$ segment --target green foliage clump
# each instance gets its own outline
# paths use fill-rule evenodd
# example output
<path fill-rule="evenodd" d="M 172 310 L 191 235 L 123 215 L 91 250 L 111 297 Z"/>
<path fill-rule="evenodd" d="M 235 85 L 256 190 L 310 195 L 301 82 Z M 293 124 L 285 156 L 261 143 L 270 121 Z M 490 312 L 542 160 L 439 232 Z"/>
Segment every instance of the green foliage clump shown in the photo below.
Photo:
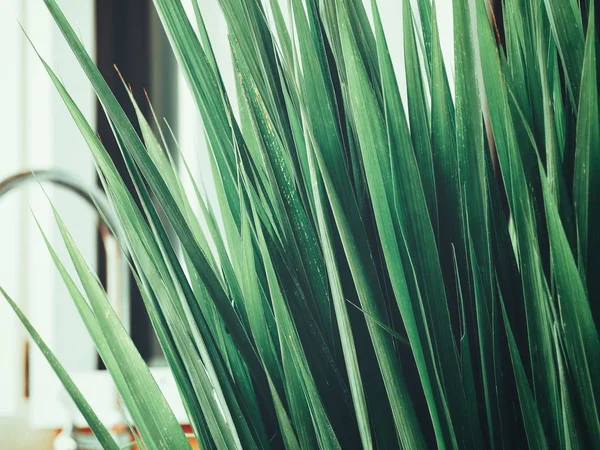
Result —
<path fill-rule="evenodd" d="M 110 121 L 135 188 L 134 198 L 98 138 L 52 70 L 43 63 L 91 149 L 104 188 L 118 217 L 133 272 L 201 448 L 405 448 L 600 448 L 600 234 L 600 136 L 594 0 L 503 0 L 503 21 L 491 20 L 485 0 L 453 0 L 454 51 L 453 74 L 442 56 L 435 6 L 429 0 L 403 1 L 402 42 L 386 41 L 376 0 L 288 0 L 284 13 L 278 0 L 219 0 L 228 24 L 240 113 L 234 116 L 197 2 L 192 24 L 179 0 L 153 1 L 204 122 L 219 205 L 210 205 L 187 169 L 174 167 L 164 140 L 137 110 L 140 135 L 124 113 L 54 0 L 45 2 L 88 77 Z M 57 215 L 60 228 L 84 290 L 80 290 L 49 245 L 59 269 L 132 418 L 141 445 L 149 450 L 189 448 L 184 434 L 92 272 Z M 63 369 L 21 314 L 105 448 L 118 448 Z M 402 98 L 388 47 L 403 47 L 407 95 Z M 195 189 L 184 191 L 182 180 L 189 178 Z"/>

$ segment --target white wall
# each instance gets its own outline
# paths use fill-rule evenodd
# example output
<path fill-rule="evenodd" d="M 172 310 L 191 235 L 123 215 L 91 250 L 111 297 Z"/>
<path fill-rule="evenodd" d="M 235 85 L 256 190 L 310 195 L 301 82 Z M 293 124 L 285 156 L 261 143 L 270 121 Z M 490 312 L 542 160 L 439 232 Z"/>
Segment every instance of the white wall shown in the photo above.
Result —
<path fill-rule="evenodd" d="M 55 69 L 88 118 L 94 123 L 95 105 L 91 90 L 42 2 L 38 0 L 0 0 L 0 133 L 2 140 L 0 151 L 0 180 L 21 170 L 56 167 L 72 172 L 88 183 L 94 183 L 95 176 L 87 148 L 19 26 L 20 22 L 40 52 Z M 0 283 L 19 304 L 68 369 L 76 371 L 93 367 L 95 360 L 90 341 L 49 256 L 33 219 L 32 210 L 53 243 L 62 250 L 61 243 L 51 215 L 48 201 L 39 186 L 33 183 L 29 188 L 20 188 L 0 199 Z M 31 369 L 30 402 L 25 401 L 23 394 L 25 333 L 4 301 L 0 298 L 0 448 L 16 448 L 19 441 L 38 437 L 24 431 L 25 417 L 34 425 L 60 425 L 61 419 L 58 381 L 36 347 L 31 345 Z M 87 258 L 95 263 L 95 213 L 74 195 L 50 186 L 44 186 Z M 60 4 L 77 29 L 87 47 L 93 50 L 93 0 L 61 0 Z M 9 434 L 16 439 L 11 445 L 5 441 Z"/>

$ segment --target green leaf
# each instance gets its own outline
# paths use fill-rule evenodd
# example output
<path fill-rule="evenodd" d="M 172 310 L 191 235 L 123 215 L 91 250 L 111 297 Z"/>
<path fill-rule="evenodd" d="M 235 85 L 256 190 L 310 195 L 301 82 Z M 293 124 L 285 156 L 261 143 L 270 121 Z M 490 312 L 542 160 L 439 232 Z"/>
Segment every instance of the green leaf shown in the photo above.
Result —
<path fill-rule="evenodd" d="M 321 244 L 324 252 L 325 262 L 330 283 L 336 319 L 338 325 L 347 372 L 363 448 L 373 448 L 373 443 L 370 429 L 368 409 L 356 350 L 355 339 L 345 302 L 338 266 L 335 260 L 335 256 L 329 228 L 324 212 L 322 188 L 318 175 L 313 156 L 309 153 L 309 159 L 310 173 L 315 196 L 314 200 Z"/>
<path fill-rule="evenodd" d="M 552 270 L 557 289 L 559 310 L 563 338 L 567 351 L 569 366 L 575 381 L 588 432 L 594 445 L 600 445 L 600 419 L 597 403 L 597 388 L 600 384 L 600 362 L 597 357 L 600 353 L 600 340 L 597 329 L 592 316 L 589 302 L 563 227 L 558 212 L 557 207 L 551 195 L 549 183 L 542 174 L 542 181 L 551 248 L 552 258 Z"/>
<path fill-rule="evenodd" d="M 95 436 L 102 447 L 107 450 L 118 450 L 119 448 L 110 433 L 102 423 L 82 394 L 65 369 L 58 360 L 55 355 L 47 345 L 23 312 L 1 286 L 0 291 L 21 322 L 48 362 L 90 427 Z"/>
<path fill-rule="evenodd" d="M 538 409 L 534 399 L 533 394 L 529 385 L 517 346 L 507 315 L 504 305 L 501 298 L 502 312 L 514 374 L 517 390 L 519 396 L 521 411 L 525 427 L 529 448 L 534 449 L 549 449 L 542 425 Z"/>
<path fill-rule="evenodd" d="M 142 431 L 143 440 L 149 445 L 159 448 L 189 448 L 189 444 L 181 428 L 149 370 L 124 328 L 109 302 L 99 282 L 84 260 L 76 245 L 59 216 L 55 210 L 54 214 L 62 236 L 89 300 L 91 308 L 111 354 L 122 375 L 122 380 L 116 379 L 120 391 L 130 392 L 130 397 L 126 400 L 127 404 L 135 405 L 135 409 L 130 409 L 135 423 Z"/>
<path fill-rule="evenodd" d="M 388 158 L 381 154 L 387 147 L 387 141 L 376 99 L 368 83 L 365 70 L 360 62 L 357 49 L 349 31 L 349 24 L 345 10 L 341 9 L 339 16 L 339 26 L 349 88 L 353 93 L 351 97 L 351 108 L 361 147 L 361 153 L 373 204 L 378 228 L 381 237 L 387 263 L 393 267 L 395 275 L 391 282 L 396 281 L 397 296 L 402 295 L 401 290 L 408 290 L 402 276 L 403 270 L 398 253 L 393 253 L 393 247 L 398 248 L 389 202 L 387 190 L 392 187 L 383 180 L 389 180 L 390 174 L 387 165 Z M 387 387 L 399 439 L 402 444 L 411 448 L 422 446 L 422 438 L 415 425 L 415 414 L 403 380 L 397 379 L 396 383 Z"/>
<path fill-rule="evenodd" d="M 577 224 L 578 250 L 578 264 L 582 278 L 587 281 L 588 295 L 592 298 L 597 298 L 600 285 L 595 274 L 600 266 L 600 258 L 597 253 L 600 248 L 600 239 L 594 231 L 600 223 L 600 175 L 596 169 L 600 166 L 600 125 L 599 102 L 597 82 L 596 41 L 594 8 L 592 8 L 588 25 L 588 32 L 585 47 L 585 53 L 577 119 L 575 159 L 575 169 L 573 187 L 573 201 Z M 595 306 L 596 318 L 599 310 Z"/>
<path fill-rule="evenodd" d="M 403 22 L 404 58 L 407 86 L 408 109 L 412 142 L 417 160 L 433 228 L 437 236 L 439 228 L 438 202 L 431 144 L 430 123 L 430 114 L 425 91 L 421 62 L 417 49 L 417 42 L 413 22 L 413 15 L 409 0 L 403 0 Z"/>
<path fill-rule="evenodd" d="M 582 20 L 578 5 L 575 0 L 544 0 L 545 7 L 552 30 L 563 64 L 567 81 L 567 87 L 572 106 L 576 107 L 580 94 L 579 90 L 584 56 L 584 36 Z"/>

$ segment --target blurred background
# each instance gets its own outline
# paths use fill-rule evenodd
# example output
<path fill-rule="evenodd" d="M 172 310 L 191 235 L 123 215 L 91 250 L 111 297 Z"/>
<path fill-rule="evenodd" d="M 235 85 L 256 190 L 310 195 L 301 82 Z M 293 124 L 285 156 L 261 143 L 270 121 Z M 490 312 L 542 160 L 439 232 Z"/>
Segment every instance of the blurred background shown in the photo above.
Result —
<path fill-rule="evenodd" d="M 63 219 L 89 262 L 94 265 L 141 354 L 148 363 L 183 425 L 187 419 L 144 310 L 141 299 L 120 259 L 118 246 L 109 237 L 94 208 L 72 189 L 34 179 L 20 185 L 8 184 L 6 179 L 33 170 L 59 170 L 58 179 L 101 191 L 89 152 L 20 26 L 24 29 L 38 51 L 56 72 L 97 132 L 120 170 L 125 170 L 110 128 L 86 79 L 41 0 L 0 0 L 0 184 L 0 223 L 0 285 L 14 298 L 73 377 L 101 418 L 117 430 L 125 424 L 118 406 L 118 397 L 52 261 L 34 219 L 34 215 L 64 261 L 68 259 L 53 218 L 47 194 Z M 125 89 L 115 69 L 116 64 L 148 118 L 150 111 L 144 95 L 147 91 L 157 117 L 170 125 L 193 175 L 203 179 L 209 201 L 215 204 L 201 121 L 150 0 L 58 0 L 60 5 L 128 114 L 134 114 Z M 0 449 L 52 449 L 59 430 L 85 426 L 48 365 L 5 302 L 0 298 Z M 235 99 L 235 86 L 226 28 L 217 0 L 197 0 L 201 7 L 230 98 Z M 401 0 L 380 0 L 379 4 L 394 63 L 398 68 L 402 65 Z M 452 5 L 450 0 L 437 2 L 437 10 L 448 69 L 452 74 Z M 191 0 L 182 0 L 192 17 Z M 404 81 L 400 76 L 401 91 L 405 90 Z"/>

